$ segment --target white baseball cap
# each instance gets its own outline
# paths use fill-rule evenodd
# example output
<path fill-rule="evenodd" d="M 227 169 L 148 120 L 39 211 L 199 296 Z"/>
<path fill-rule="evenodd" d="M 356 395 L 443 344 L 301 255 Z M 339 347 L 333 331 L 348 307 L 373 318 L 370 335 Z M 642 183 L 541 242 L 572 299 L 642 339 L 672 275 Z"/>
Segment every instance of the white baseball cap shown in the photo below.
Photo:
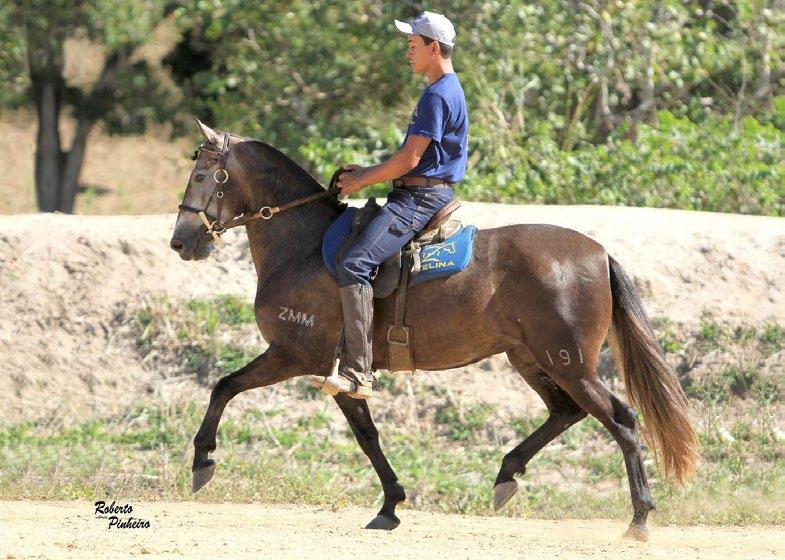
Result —
<path fill-rule="evenodd" d="M 398 30 L 408 35 L 413 34 L 424 36 L 435 40 L 448 46 L 454 46 L 455 42 L 455 30 L 453 25 L 448 18 L 443 15 L 427 11 L 424 11 L 409 24 L 395 19 L 395 25 Z"/>

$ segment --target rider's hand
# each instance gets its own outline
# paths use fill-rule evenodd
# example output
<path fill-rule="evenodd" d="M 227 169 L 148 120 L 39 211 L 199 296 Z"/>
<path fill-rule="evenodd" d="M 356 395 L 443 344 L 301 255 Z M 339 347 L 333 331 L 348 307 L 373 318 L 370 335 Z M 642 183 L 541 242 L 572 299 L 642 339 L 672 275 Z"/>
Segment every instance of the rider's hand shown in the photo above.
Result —
<path fill-rule="evenodd" d="M 336 184 L 340 189 L 340 195 L 346 195 L 358 191 L 363 188 L 364 185 L 360 182 L 360 175 L 359 171 L 363 169 L 361 166 L 354 164 L 347 164 L 342 166 L 343 171 L 340 175 Z"/>

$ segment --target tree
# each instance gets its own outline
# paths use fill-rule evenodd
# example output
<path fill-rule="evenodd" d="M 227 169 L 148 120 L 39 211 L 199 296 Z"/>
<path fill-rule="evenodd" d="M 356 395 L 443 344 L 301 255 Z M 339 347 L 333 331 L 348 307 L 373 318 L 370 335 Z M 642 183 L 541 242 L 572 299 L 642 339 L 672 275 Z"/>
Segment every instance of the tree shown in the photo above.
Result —
<path fill-rule="evenodd" d="M 153 68 L 138 56 L 138 48 L 150 39 L 155 29 L 172 9 L 169 3 L 159 0 L 127 0 L 119 3 L 109 0 L 16 0 L 0 9 L 0 47 L 3 61 L 0 65 L 0 78 L 14 76 L 15 80 L 3 81 L 0 87 L 0 101 L 13 104 L 29 103 L 35 106 L 38 123 L 35 158 L 35 180 L 38 205 L 41 211 L 73 212 L 88 137 L 97 122 L 102 121 L 109 132 L 140 132 L 153 119 L 161 121 L 173 115 L 173 106 Z M 68 83 L 64 77 L 64 49 L 67 39 L 73 37 L 84 38 L 104 48 L 105 57 L 99 77 L 90 88 L 81 88 Z M 61 119 L 68 110 L 77 124 L 69 148 L 66 152 L 60 130 Z M 27 81 L 20 80 L 26 74 Z"/>

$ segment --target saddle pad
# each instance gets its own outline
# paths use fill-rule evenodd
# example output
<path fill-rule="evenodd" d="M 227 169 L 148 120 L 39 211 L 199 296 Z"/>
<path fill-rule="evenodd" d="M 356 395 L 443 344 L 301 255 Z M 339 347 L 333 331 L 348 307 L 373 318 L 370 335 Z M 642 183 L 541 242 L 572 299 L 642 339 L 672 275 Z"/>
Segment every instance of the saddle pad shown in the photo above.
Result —
<path fill-rule="evenodd" d="M 446 277 L 461 271 L 467 267 L 472 258 L 473 241 L 477 230 L 476 226 L 470 225 L 462 228 L 459 232 L 440 243 L 423 246 L 420 253 L 421 267 L 419 274 L 411 276 L 410 285 L 416 285 L 432 279 Z"/>
<path fill-rule="evenodd" d="M 336 261 L 336 256 L 344 240 L 348 237 L 351 232 L 352 220 L 358 209 L 357 207 L 348 207 L 330 226 L 325 234 L 322 244 L 322 254 L 325 265 L 333 276 L 337 276 Z"/>
<path fill-rule="evenodd" d="M 429 280 L 452 275 L 466 268 L 471 260 L 472 254 L 473 241 L 477 228 L 473 226 L 466 226 L 442 243 L 423 246 L 421 250 L 421 270 L 418 274 L 410 276 L 410 285 L 416 285 Z M 337 276 L 335 257 L 343 242 L 351 233 L 352 219 L 359 208 L 349 207 L 331 224 L 324 236 L 322 246 L 322 255 L 325 266 L 334 277 Z"/>

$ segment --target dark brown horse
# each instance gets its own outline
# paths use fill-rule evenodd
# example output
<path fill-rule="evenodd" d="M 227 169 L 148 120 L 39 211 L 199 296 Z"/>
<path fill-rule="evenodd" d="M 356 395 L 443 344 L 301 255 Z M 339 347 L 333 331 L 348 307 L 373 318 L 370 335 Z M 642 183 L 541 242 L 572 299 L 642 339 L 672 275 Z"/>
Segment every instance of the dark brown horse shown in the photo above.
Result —
<path fill-rule="evenodd" d="M 686 399 L 653 334 L 634 285 L 618 263 L 597 242 L 575 231 L 540 223 L 481 230 L 476 235 L 473 261 L 464 272 L 409 288 L 409 308 L 429 308 L 428 316 L 407 316 L 414 329 L 414 355 L 418 370 L 440 370 L 459 367 L 502 352 L 548 407 L 549 419 L 503 458 L 494 489 L 496 510 L 505 504 L 518 488 L 514 476 L 521 475 L 534 455 L 572 425 L 591 413 L 608 429 L 623 451 L 634 513 L 626 536 L 647 539 L 646 516 L 655 507 L 648 487 L 636 425 L 636 412 L 603 385 L 596 373 L 599 352 L 607 336 L 625 380 L 630 400 L 643 413 L 647 437 L 665 474 L 681 481 L 694 470 L 698 443 L 689 421 Z M 243 368 L 217 381 L 204 419 L 194 439 L 193 486 L 196 491 L 211 479 L 215 465 L 208 455 L 215 450 L 217 426 L 228 402 L 239 393 L 303 375 L 328 373 L 343 326 L 337 283 L 323 265 L 320 248 L 324 233 L 343 208 L 335 196 L 324 196 L 278 213 L 262 212 L 267 219 L 260 219 L 259 209 L 297 201 L 325 192 L 318 182 L 278 150 L 261 142 L 220 132 L 198 123 L 207 141 L 200 147 L 170 244 L 185 260 L 206 259 L 214 241 L 197 212 L 204 211 L 208 222 L 245 224 L 258 279 L 254 308 L 258 327 L 270 348 Z M 367 528 L 397 528 L 396 505 L 405 499 L 405 491 L 383 453 L 367 402 L 340 394 L 334 398 L 382 482 L 384 504 Z M 385 326 L 392 322 L 394 296 L 375 301 L 374 369 L 386 369 Z M 292 310 L 307 321 L 291 321 L 281 308 Z"/>

